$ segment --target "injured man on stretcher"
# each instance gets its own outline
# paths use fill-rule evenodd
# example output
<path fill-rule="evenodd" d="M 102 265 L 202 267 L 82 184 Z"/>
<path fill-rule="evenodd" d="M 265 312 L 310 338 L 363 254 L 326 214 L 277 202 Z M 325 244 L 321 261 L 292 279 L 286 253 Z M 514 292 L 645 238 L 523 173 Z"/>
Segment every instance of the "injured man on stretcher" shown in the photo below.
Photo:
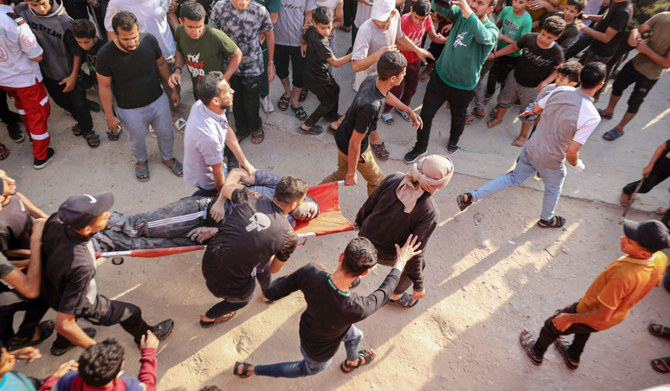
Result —
<path fill-rule="evenodd" d="M 92 242 L 96 252 L 118 251 L 189 246 L 201 244 L 213 237 L 235 206 L 232 202 L 219 194 L 219 197 L 189 196 L 149 212 L 131 215 L 112 211 L 107 227 L 93 236 Z M 232 169 L 226 179 L 226 183 L 245 183 L 249 189 L 269 198 L 274 199 L 275 189 L 281 178 L 277 175 L 256 169 L 254 177 L 250 177 L 246 171 L 241 169 Z M 312 198 L 308 197 L 287 217 L 293 227 L 296 221 L 304 221 L 316 218 L 319 214 L 319 206 Z"/>

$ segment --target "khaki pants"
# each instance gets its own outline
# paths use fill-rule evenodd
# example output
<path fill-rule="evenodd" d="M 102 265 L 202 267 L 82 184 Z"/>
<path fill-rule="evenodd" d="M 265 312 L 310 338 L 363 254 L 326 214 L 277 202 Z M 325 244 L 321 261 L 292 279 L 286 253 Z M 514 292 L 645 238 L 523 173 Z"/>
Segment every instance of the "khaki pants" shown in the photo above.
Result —
<path fill-rule="evenodd" d="M 369 196 L 384 179 L 384 175 L 376 162 L 369 146 L 364 152 L 363 152 L 358 160 L 357 169 L 367 182 L 368 194 Z M 321 183 L 326 183 L 345 179 L 348 169 L 348 156 L 338 149 L 338 169 L 324 179 Z"/>

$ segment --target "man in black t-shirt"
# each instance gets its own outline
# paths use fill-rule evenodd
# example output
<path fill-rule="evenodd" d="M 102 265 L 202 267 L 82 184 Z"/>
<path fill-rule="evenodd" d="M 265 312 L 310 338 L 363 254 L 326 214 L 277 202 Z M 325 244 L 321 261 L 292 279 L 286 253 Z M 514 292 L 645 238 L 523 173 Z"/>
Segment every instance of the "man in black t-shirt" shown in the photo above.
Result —
<path fill-rule="evenodd" d="M 285 216 L 297 208 L 306 197 L 307 185 L 302 179 L 290 176 L 281 178 L 276 187 L 273 200 L 245 188 L 243 184 L 227 181 L 221 189 L 221 194 L 235 204 L 234 208 L 219 231 L 210 241 L 203 257 L 202 270 L 208 288 L 213 295 L 224 300 L 209 309 L 201 318 L 200 323 L 203 329 L 226 321 L 235 316 L 235 311 L 246 306 L 254 295 L 255 277 L 258 278 L 263 290 L 270 284 L 270 273 L 276 273 L 281 269 L 297 246 L 297 236 Z"/>
<path fill-rule="evenodd" d="M 609 60 L 614 56 L 621 43 L 627 37 L 626 28 L 630 21 L 632 16 L 633 6 L 631 0 L 613 0 L 607 10 L 603 15 L 583 15 L 583 20 L 589 20 L 597 22 L 594 27 L 585 26 L 582 22 L 578 22 L 578 26 L 581 32 L 587 36 L 593 38 L 591 45 L 580 59 L 580 63 L 585 64 L 593 62 L 601 62 L 608 65 Z M 573 50 L 568 49 L 568 55 L 574 55 Z"/>
<path fill-rule="evenodd" d="M 140 182 L 149 181 L 148 155 L 145 142 L 148 126 L 152 127 L 157 136 L 161 160 L 175 175 L 181 177 L 183 173 L 182 164 L 173 157 L 174 134 L 168 98 L 161 88 L 159 77 L 167 83 L 170 76 L 170 67 L 164 58 L 156 38 L 149 34 L 139 34 L 137 20 L 131 12 L 121 11 L 113 17 L 112 24 L 116 37 L 101 48 L 96 59 L 96 68 L 100 98 L 104 111 L 108 128 L 114 136 L 118 136 L 118 126 L 122 124 L 128 132 L 128 146 L 136 160 L 135 175 Z M 176 89 L 171 89 L 170 93 L 173 106 L 178 106 L 180 98 L 179 93 Z M 114 96 L 118 106 L 118 118 L 113 111 L 112 104 Z"/>
<path fill-rule="evenodd" d="M 380 58 L 377 65 L 378 74 L 369 76 L 362 82 L 358 92 L 334 135 L 338 149 L 338 169 L 324 179 L 322 183 L 337 181 L 344 179 L 346 186 L 352 186 L 357 184 L 356 169 L 360 172 L 367 182 L 368 196 L 372 193 L 385 177 L 378 166 L 369 147 L 369 134 L 375 130 L 385 104 L 388 104 L 405 112 L 411 119 L 414 127 L 422 127 L 422 121 L 418 115 L 391 93 L 390 89 L 400 84 L 404 78 L 407 62 L 404 56 L 398 52 L 385 52 Z"/>
<path fill-rule="evenodd" d="M 115 199 L 110 191 L 96 196 L 86 194 L 69 197 L 47 221 L 44 229 L 42 245 L 43 272 L 42 287 L 43 296 L 51 308 L 57 311 L 56 328 L 58 335 L 50 350 L 53 355 L 62 355 L 75 345 L 85 348 L 96 343 L 92 338 L 96 335 L 94 329 L 81 329 L 77 322 L 77 318 L 84 318 L 95 324 L 107 326 L 119 324 L 134 337 L 135 342 L 139 346 L 141 337 L 150 329 L 161 341 L 171 334 L 174 323 L 170 318 L 154 326 L 149 327 L 142 317 L 141 309 L 133 304 L 112 300 L 98 293 L 95 279 L 96 263 L 90 237 L 106 227 L 110 214 L 108 211 Z"/>
<path fill-rule="evenodd" d="M 391 271 L 378 289 L 368 296 L 362 297 L 349 291 L 353 281 L 362 276 L 366 275 L 377 262 L 377 252 L 374 246 L 368 239 L 361 237 L 352 239 L 340 256 L 338 268 L 333 274 L 327 273 L 322 265 L 309 263 L 288 276 L 276 280 L 266 292 L 269 299 L 278 300 L 298 290 L 302 291 L 308 308 L 301 314 L 299 330 L 302 361 L 253 366 L 247 363 L 236 362 L 233 371 L 235 375 L 245 378 L 252 375 L 295 378 L 313 375 L 326 369 L 330 364 L 342 341 L 345 345 L 347 359 L 341 363 L 340 368 L 344 373 L 349 373 L 361 366 L 369 364 L 375 357 L 375 353 L 371 349 L 358 351 L 358 346 L 363 337 L 363 332 L 354 324 L 370 316 L 387 303 L 408 260 L 421 253 L 416 236 L 410 235 L 402 248 L 396 243 L 396 260 Z"/>

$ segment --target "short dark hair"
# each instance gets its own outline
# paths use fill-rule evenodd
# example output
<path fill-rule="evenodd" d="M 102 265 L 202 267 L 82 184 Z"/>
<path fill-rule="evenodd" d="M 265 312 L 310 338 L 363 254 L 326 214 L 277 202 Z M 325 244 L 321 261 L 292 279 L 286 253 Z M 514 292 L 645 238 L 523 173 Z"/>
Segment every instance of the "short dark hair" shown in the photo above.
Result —
<path fill-rule="evenodd" d="M 307 189 L 307 183 L 303 180 L 297 177 L 291 176 L 286 176 L 281 178 L 275 189 L 275 194 L 274 199 L 281 204 L 285 205 L 289 205 L 294 202 L 301 200 L 306 195 Z"/>
<path fill-rule="evenodd" d="M 583 66 L 582 70 L 580 74 L 580 79 L 582 88 L 587 89 L 591 89 L 595 87 L 605 79 L 606 73 L 606 67 L 604 63 L 598 62 L 592 62 Z"/>
<path fill-rule="evenodd" d="M 221 89 L 219 87 L 220 82 L 224 79 L 224 74 L 219 71 L 211 71 L 199 80 L 197 87 L 197 92 L 198 98 L 202 101 L 204 105 L 209 105 L 212 99 L 217 96 L 221 93 Z"/>
<path fill-rule="evenodd" d="M 120 371 L 123 363 L 125 354 L 124 349 L 115 338 L 110 338 L 96 344 L 88 346 L 81 355 L 78 360 L 79 368 L 78 366 L 79 375 L 85 384 L 94 387 L 101 387 L 112 381 L 116 377 Z"/>
<path fill-rule="evenodd" d="M 205 19 L 206 15 L 206 11 L 204 7 L 200 3 L 196 1 L 196 2 L 187 1 L 181 4 L 180 14 L 180 18 L 189 20 L 194 21 L 199 21 Z"/>
<path fill-rule="evenodd" d="M 330 8 L 321 6 L 316 8 L 313 12 L 313 22 L 320 24 L 328 24 L 333 22 L 334 17 L 333 12 Z"/>
<path fill-rule="evenodd" d="M 97 33 L 95 26 L 90 20 L 86 19 L 79 19 L 73 21 L 71 25 L 71 30 L 74 36 L 81 39 L 86 38 L 92 38 L 96 37 Z"/>
<path fill-rule="evenodd" d="M 370 240 L 364 237 L 356 237 L 350 241 L 346 248 L 345 247 L 342 263 L 343 270 L 354 276 L 359 276 L 377 264 L 377 251 L 376 249 Z"/>
<path fill-rule="evenodd" d="M 579 62 L 575 61 L 569 61 L 562 64 L 557 68 L 557 72 L 562 75 L 566 76 L 572 82 L 579 82 L 580 74 L 582 70 L 583 66 Z"/>
<path fill-rule="evenodd" d="M 584 11 L 583 10 L 585 6 L 585 0 L 567 0 L 567 4 L 565 5 L 577 7 L 578 12 Z"/>
<path fill-rule="evenodd" d="M 564 31 L 566 24 L 565 20 L 558 16 L 550 16 L 544 20 L 543 27 L 542 25 L 542 30 L 544 30 L 548 33 L 553 35 L 558 36 Z"/>
<path fill-rule="evenodd" d="M 418 15 L 419 16 L 427 16 L 430 14 L 431 10 L 431 4 L 429 0 L 417 0 L 412 6 L 412 11 Z"/>
<path fill-rule="evenodd" d="M 198 391 L 221 391 L 221 390 L 218 386 L 214 385 L 208 385 L 203 387 Z"/>
<path fill-rule="evenodd" d="M 119 11 L 112 19 L 112 27 L 114 32 L 117 33 L 119 29 L 125 31 L 131 31 L 135 25 L 139 25 L 136 16 L 132 12 L 126 11 Z"/>
<path fill-rule="evenodd" d="M 378 61 L 377 65 L 377 69 L 378 75 L 380 80 L 386 80 L 393 76 L 401 74 L 408 64 L 404 55 L 397 51 L 388 51 L 383 53 Z"/>

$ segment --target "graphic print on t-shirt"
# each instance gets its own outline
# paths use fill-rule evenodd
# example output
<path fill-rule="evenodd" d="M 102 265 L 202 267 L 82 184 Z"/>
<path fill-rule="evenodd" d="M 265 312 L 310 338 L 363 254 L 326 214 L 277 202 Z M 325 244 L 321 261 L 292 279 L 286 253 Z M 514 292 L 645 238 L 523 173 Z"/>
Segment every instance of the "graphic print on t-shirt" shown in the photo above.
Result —
<path fill-rule="evenodd" d="M 463 32 L 458 34 L 454 42 L 453 47 L 455 48 L 459 46 L 467 47 L 467 43 L 466 45 L 463 41 L 464 37 L 467 32 Z"/>
<path fill-rule="evenodd" d="M 266 229 L 270 227 L 271 223 L 270 219 L 265 213 L 257 212 L 249 218 L 250 224 L 246 226 L 246 232 L 250 232 L 255 229 L 259 232 Z"/>
<path fill-rule="evenodd" d="M 200 53 L 195 54 L 187 54 L 186 63 L 188 69 L 191 74 L 193 78 L 200 78 L 204 76 L 204 72 L 203 68 L 204 64 L 204 61 L 200 61 Z"/>

